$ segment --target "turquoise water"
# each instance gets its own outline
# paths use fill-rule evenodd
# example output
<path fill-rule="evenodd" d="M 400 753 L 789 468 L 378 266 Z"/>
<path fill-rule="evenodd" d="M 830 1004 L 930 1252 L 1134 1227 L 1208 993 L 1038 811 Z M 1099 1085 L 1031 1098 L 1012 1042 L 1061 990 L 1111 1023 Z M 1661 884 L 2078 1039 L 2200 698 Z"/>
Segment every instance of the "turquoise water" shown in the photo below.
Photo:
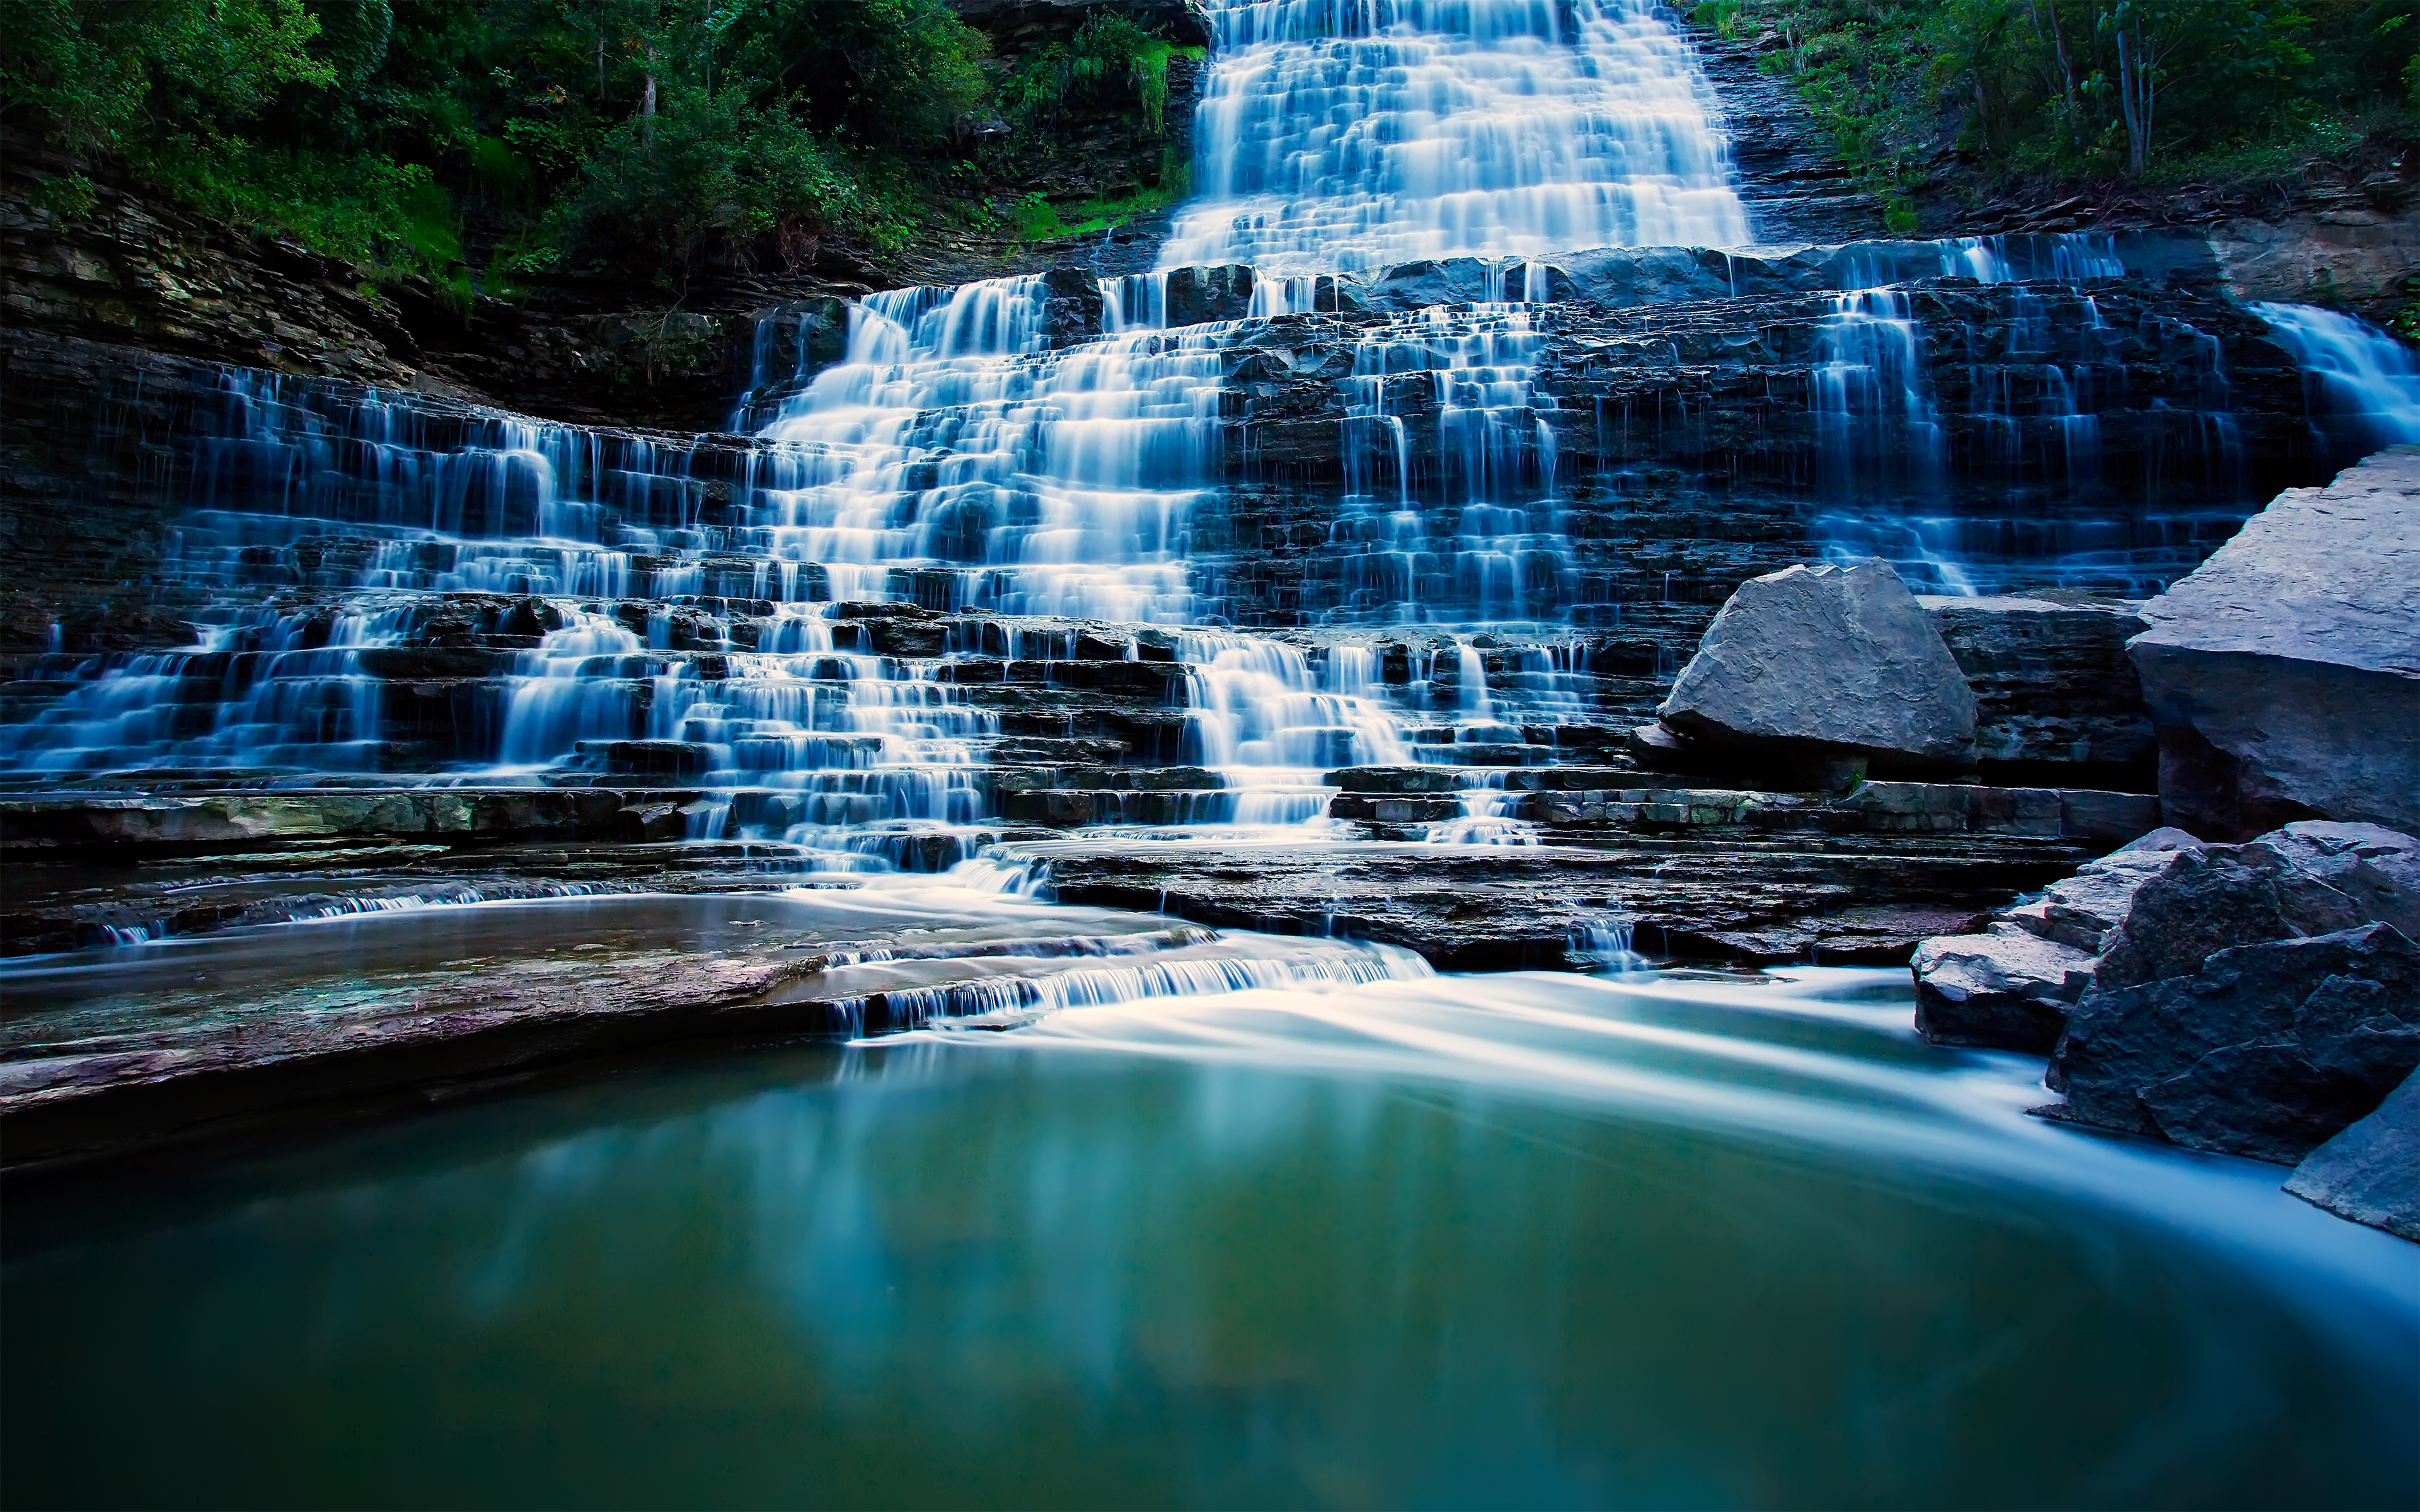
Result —
<path fill-rule="evenodd" d="M 2420 1248 L 2339 1221 L 2276 1192 L 2279 1169 L 2085 1135 L 2027 1119 L 2040 1062 L 1925 1046 L 1909 1032 L 1903 975 L 1833 971 L 1760 983 L 1676 979 L 1458 978 L 1072 1011 L 1014 1034 L 936 1033 L 597 1072 L 370 1128 L 8 1193 L 0 1367 L 5 1496 L 9 1504 L 840 1505 L 2410 1505 L 2420 1501 Z"/>

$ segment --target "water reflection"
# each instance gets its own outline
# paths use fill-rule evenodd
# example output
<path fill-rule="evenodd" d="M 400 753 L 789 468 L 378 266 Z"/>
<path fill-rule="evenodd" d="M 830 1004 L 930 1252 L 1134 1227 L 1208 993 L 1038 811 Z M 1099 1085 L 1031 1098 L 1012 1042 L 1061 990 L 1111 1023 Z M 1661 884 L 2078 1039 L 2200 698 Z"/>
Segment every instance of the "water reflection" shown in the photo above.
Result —
<path fill-rule="evenodd" d="M 1013 1036 L 952 1033 L 631 1073 L 89 1196 L 11 1205 L 4 1438 L 11 1501 L 1201 1504 L 2408 1504 L 2420 1489 L 2420 1252 L 2279 1195 L 2274 1169 L 2084 1137 L 2022 1118 L 2040 1063 L 1921 1046 L 1885 976 L 1835 972 L 1765 985 L 1544 978 L 1456 979 L 1067 1012 Z"/>

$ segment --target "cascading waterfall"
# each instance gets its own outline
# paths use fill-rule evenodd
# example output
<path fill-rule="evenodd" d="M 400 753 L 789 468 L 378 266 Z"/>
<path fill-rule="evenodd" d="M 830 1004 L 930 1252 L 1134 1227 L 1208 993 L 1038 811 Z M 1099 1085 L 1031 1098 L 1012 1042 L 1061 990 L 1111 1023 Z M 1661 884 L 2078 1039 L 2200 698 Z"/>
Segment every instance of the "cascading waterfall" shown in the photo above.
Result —
<path fill-rule="evenodd" d="M 1200 199 L 1181 213 L 1161 255 L 1162 267 L 1247 261 L 1270 277 L 1347 271 L 1450 255 L 1525 258 L 1588 246 L 1740 245 L 1749 233 L 1707 83 L 1685 44 L 1650 4 L 1617 0 L 1255 0 L 1213 10 L 1217 59 L 1197 116 Z"/>
<path fill-rule="evenodd" d="M 2365 448 L 2420 440 L 2420 368 L 2409 347 L 2352 316 L 2312 306 L 2265 302 L 2255 306 L 2303 366 L 2312 393 L 2315 424 L 2351 431 L 2355 443 Z"/>
<path fill-rule="evenodd" d="M 1619 246 L 1741 247 L 1750 237 L 1710 86 L 1672 25 L 1637 0 L 1253 0 L 1212 12 L 1217 46 L 1197 116 L 1199 196 L 1180 210 L 1155 272 L 1099 281 L 1073 270 L 871 294 L 850 305 L 845 352 L 818 368 L 797 308 L 762 322 L 734 425 L 755 435 L 667 441 L 259 374 L 229 374 L 218 410 L 201 418 L 163 580 L 194 596 L 198 644 L 181 652 L 39 656 L 14 685 L 35 712 L 0 731 L 0 768 L 30 777 L 125 771 L 306 782 L 329 773 L 448 782 L 664 786 L 672 795 L 645 836 L 785 841 L 826 871 L 949 863 L 1002 810 L 985 773 L 1007 740 L 1043 738 L 1021 761 L 1099 761 L 1077 736 L 1008 733 L 970 680 L 1079 659 L 1076 640 L 1161 626 L 1171 733 L 1134 756 L 1207 768 L 1216 788 L 1135 805 L 1104 788 L 1092 823 L 1318 824 L 1338 766 L 1454 766 L 1462 814 L 1427 829 L 1435 842 L 1534 843 L 1501 767 L 1557 759 L 1553 719 L 1593 698 L 1584 650 L 1491 639 L 1619 623 L 1622 608 L 1566 534 L 1577 471 L 1557 440 L 1587 417 L 1541 378 L 1569 324 L 1570 254 Z M 1798 486 L 1819 495 L 1816 550 L 1885 556 L 1933 591 L 1996 592 L 1975 543 L 1995 532 L 2090 581 L 2154 585 L 2191 561 L 2201 521 L 2176 527 L 2182 547 L 2145 549 L 2137 521 L 2034 506 L 2098 496 L 2114 464 L 2098 416 L 2127 378 L 2093 290 L 2127 273 L 2113 239 L 2087 234 L 1857 243 L 1820 263 L 1807 382 L 1771 400 L 1816 436 Z M 1306 369 L 1340 378 L 1330 462 L 1342 478 L 1317 518 L 1233 527 L 1228 563 L 1205 563 L 1196 542 L 1239 509 L 1233 477 L 1291 489 L 1259 471 L 1249 405 Z M 2311 377 L 2315 424 L 2420 436 L 2412 361 L 2388 338 L 2325 311 L 2263 307 Z M 2215 494 L 2239 455 L 2219 339 L 2177 320 L 2161 328 L 2166 367 L 2184 377 L 2161 420 Z M 1256 600 L 1295 640 L 1234 630 L 1260 542 L 1313 550 L 1305 588 Z M 1182 315 L 1177 269 L 1249 264 L 1250 326 Z M 1926 285 L 2009 287 L 2002 345 L 1928 321 Z M 873 602 L 962 618 L 879 643 L 844 607 Z M 1391 303 L 1377 293 L 1383 270 L 1451 282 L 1453 297 Z M 2012 501 L 1981 520 L 1931 501 L 1978 478 Z M 1384 671 L 1371 647 L 1320 635 L 1417 627 Z M 1963 349 L 1971 403 L 1947 412 L 1937 387 Z M 1602 400 L 1596 466 L 1609 472 Z"/>

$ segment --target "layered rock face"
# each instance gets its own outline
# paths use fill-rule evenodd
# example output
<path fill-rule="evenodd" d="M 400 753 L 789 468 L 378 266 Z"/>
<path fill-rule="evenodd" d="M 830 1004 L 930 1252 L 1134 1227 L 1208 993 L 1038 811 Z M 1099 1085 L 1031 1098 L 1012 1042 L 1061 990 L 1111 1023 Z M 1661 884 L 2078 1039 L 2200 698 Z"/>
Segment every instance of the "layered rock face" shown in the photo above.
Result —
<path fill-rule="evenodd" d="M 2300 814 L 2420 827 L 2420 449 L 2397 447 L 2348 471 L 2326 488 L 2284 492 L 2211 559 L 2143 608 L 2150 628 L 2129 642 L 2161 737 L 2162 795 L 2180 820 L 2219 837 L 2242 835 Z"/>
<path fill-rule="evenodd" d="M 8 432 L 24 480 L 16 584 L 8 759 L 29 785 L 85 784 L 92 799 L 24 798 L 8 818 L 15 843 L 71 855 L 119 842 L 189 854 L 232 845 L 722 844 L 721 876 L 762 869 L 762 845 L 818 866 L 931 868 L 1106 826 L 1324 821 L 1329 844 L 1514 842 L 1530 896 L 1492 924 L 1420 889 L 1512 864 L 1501 844 L 1401 868 L 1382 851 L 1333 853 L 1303 889 L 1213 852 L 1017 851 L 1005 862 L 1031 886 L 1314 933 L 1346 918 L 1461 964 L 1554 962 L 1599 936 L 1717 958 L 1889 959 L 2158 821 L 2140 786 L 2142 715 L 2112 644 L 2126 611 L 2102 599 L 1912 601 L 1893 572 L 1926 585 L 2045 574 L 2122 592 L 2183 570 L 2232 516 L 2174 500 L 2297 467 L 2314 445 L 2296 377 L 2258 323 L 2202 292 L 2190 249 L 2093 241 L 2050 239 L 1824 248 L 1771 258 L 1621 250 L 1533 264 L 1450 260 L 1280 284 L 1233 265 L 1106 282 L 1078 272 L 869 297 L 837 363 L 826 312 L 780 310 L 762 326 L 738 434 L 679 436 L 546 424 L 458 401 L 222 370 L 60 338 L 11 346 Z M 1894 643 L 1922 650 L 1928 733 L 1807 733 L 1813 748 L 1906 753 L 1936 777 L 1979 762 L 1997 786 L 1875 782 L 1849 795 L 1806 772 L 1680 764 L 1635 741 L 1736 586 L 1798 562 L 1881 549 L 1897 565 L 1792 574 L 1826 585 L 1887 584 Z M 44 897 L 10 928 L 25 943 L 276 914 L 282 882 L 223 910 Z M 394 895 L 622 874 L 569 859 L 507 877 L 395 856 Z M 1914 521 L 1908 492 L 1934 486 L 2027 520 Z M 266 781 L 284 792 L 249 836 L 228 795 Z M 460 795 L 450 807 L 371 796 L 435 780 Z M 1884 657 L 1869 688 L 1900 699 L 1906 670 Z M 1895 274 L 1918 282 L 1885 298 L 1853 285 Z M 1799 647 L 1808 667 L 1844 657 L 1846 642 Z M 1675 856 L 1728 881 L 1683 884 Z"/>

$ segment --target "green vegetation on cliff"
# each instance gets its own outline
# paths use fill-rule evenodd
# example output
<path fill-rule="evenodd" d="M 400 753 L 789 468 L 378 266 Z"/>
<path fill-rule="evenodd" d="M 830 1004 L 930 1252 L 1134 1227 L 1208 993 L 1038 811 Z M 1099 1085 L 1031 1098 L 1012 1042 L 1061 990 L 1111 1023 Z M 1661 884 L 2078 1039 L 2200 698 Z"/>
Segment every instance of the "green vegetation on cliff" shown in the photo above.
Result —
<path fill-rule="evenodd" d="M 2242 182 L 2284 179 L 2316 160 L 2348 160 L 2379 146 L 2391 157 L 2420 122 L 2420 0 L 1703 0 L 1694 18 L 1726 36 L 1760 45 L 1765 69 L 1791 79 L 1848 158 L 1901 207 L 1952 152 L 1992 178 L 2177 182 L 2193 177 Z"/>
<path fill-rule="evenodd" d="M 881 254 L 937 224 L 1006 230 L 1037 219 L 1012 203 L 1004 218 L 984 200 L 985 125 L 1019 139 L 1048 132 L 1072 100 L 1124 110 L 1150 138 L 1163 135 L 1170 40 L 1120 14 L 1098 12 L 1061 41 L 995 63 L 986 36 L 930 0 L 0 0 L 0 109 L 73 150 L 115 155 L 202 208 L 392 273 L 423 273 L 465 294 L 584 270 L 636 271 L 671 286 L 708 255 L 741 265 L 806 267 L 828 237 Z M 79 178 L 59 176 L 46 189 L 54 208 L 73 212 L 91 192 Z"/>

